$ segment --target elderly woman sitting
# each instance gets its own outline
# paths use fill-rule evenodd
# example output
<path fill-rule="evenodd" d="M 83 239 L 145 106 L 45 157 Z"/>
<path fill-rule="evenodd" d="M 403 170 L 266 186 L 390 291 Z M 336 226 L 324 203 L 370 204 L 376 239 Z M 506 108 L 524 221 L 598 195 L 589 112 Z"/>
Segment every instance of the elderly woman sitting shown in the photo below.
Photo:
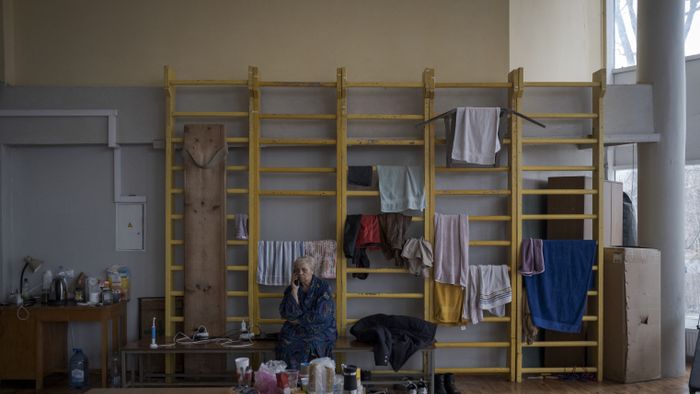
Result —
<path fill-rule="evenodd" d="M 309 256 L 297 258 L 293 265 L 292 283 L 286 289 L 279 309 L 281 317 L 286 320 L 281 330 L 278 343 L 276 348 L 277 358 L 283 360 L 292 368 L 298 368 L 300 363 L 307 362 L 316 357 L 331 357 L 337 334 L 335 318 L 335 306 L 330 287 L 327 283 L 314 275 L 315 259 Z"/>

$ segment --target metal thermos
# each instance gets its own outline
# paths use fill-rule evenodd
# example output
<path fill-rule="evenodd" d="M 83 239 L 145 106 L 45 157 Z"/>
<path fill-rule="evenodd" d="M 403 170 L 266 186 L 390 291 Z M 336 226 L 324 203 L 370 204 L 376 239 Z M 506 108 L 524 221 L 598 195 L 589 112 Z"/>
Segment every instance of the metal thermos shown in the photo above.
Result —
<path fill-rule="evenodd" d="M 55 277 L 52 281 L 49 289 L 48 302 L 51 305 L 66 305 L 68 297 L 67 294 L 67 284 L 65 278 L 61 276 Z"/>
<path fill-rule="evenodd" d="M 343 394 L 357 394 L 358 390 L 357 373 L 357 367 L 353 365 L 342 365 L 344 381 L 343 386 Z"/>

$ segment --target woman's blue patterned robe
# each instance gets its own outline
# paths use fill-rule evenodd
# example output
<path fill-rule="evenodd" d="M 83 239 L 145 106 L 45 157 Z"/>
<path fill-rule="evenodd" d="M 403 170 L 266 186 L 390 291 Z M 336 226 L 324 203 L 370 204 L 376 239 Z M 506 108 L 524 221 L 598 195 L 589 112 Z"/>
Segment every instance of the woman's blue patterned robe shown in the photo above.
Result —
<path fill-rule="evenodd" d="M 277 359 L 284 360 L 290 368 L 298 369 L 300 363 L 307 362 L 316 357 L 331 357 L 337 335 L 335 316 L 335 306 L 330 287 L 327 283 L 313 275 L 311 285 L 306 293 L 301 286 L 298 292 L 299 304 L 295 301 L 291 293 L 291 285 L 286 288 L 279 310 L 281 317 L 286 320 L 281 330 L 276 350 Z"/>

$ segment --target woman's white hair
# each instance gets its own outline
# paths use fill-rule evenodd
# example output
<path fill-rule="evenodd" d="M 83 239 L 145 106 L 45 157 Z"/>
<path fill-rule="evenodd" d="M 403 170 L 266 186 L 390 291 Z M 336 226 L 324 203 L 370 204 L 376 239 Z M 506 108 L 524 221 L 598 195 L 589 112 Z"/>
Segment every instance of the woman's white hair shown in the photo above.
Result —
<path fill-rule="evenodd" d="M 308 265 L 314 273 L 316 268 L 317 263 L 315 257 L 311 256 L 306 255 L 308 256 L 303 256 L 296 259 L 293 263 L 293 268 L 296 268 L 301 265 L 304 264 Z"/>

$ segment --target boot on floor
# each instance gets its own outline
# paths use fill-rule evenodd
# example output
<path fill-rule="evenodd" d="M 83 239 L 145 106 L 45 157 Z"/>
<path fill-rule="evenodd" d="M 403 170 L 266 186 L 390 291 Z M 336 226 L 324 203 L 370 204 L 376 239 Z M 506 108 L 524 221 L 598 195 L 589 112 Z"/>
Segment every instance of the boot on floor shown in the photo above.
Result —
<path fill-rule="evenodd" d="M 455 376 L 451 373 L 446 373 L 445 375 L 444 373 L 443 384 L 444 390 L 449 394 L 461 394 L 458 390 L 455 384 L 454 377 Z"/>
<path fill-rule="evenodd" d="M 445 387 L 444 382 L 444 375 L 442 374 L 435 374 L 434 379 L 434 394 L 448 394 Z"/>

